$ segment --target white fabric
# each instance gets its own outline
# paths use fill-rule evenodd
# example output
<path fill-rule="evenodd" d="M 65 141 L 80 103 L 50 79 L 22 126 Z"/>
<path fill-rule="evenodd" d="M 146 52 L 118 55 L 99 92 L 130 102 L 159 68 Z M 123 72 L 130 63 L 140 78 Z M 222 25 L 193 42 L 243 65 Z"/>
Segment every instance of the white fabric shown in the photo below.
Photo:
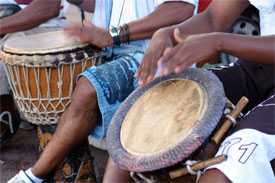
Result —
<path fill-rule="evenodd" d="M 23 171 L 22 169 L 21 171 L 12 178 L 10 180 L 9 179 L 7 183 L 34 183 L 30 180 L 29 179 Z"/>
<path fill-rule="evenodd" d="M 0 60 L 0 95 L 1 95 L 9 94 L 10 89 L 7 77 L 5 71 L 4 67 L 4 63 Z"/>
<path fill-rule="evenodd" d="M 272 160 L 275 158 L 275 135 L 270 135 L 251 129 L 245 129 L 237 132 L 226 138 L 226 139 L 222 144 L 216 156 L 223 154 L 227 154 L 228 158 L 225 162 L 209 167 L 208 169 L 217 168 L 222 172 L 234 183 L 270 183 L 275 182 L 275 178 L 273 172 L 270 162 Z M 273 118 L 269 120 L 274 120 Z"/>
<path fill-rule="evenodd" d="M 37 177 L 32 173 L 31 168 L 30 168 L 25 172 L 32 180 L 33 181 L 36 183 L 42 183 L 44 180 Z"/>
<path fill-rule="evenodd" d="M 261 34 L 262 36 L 269 35 L 274 35 L 275 33 L 275 0 L 249 0 L 251 4 L 255 6 L 259 11 L 260 15 L 260 20 Z"/>
<path fill-rule="evenodd" d="M 153 12 L 156 8 L 156 7 L 165 2 L 174 1 L 179 1 L 186 2 L 192 4 L 196 6 L 198 0 L 96 0 L 96 6 L 94 15 L 93 19 L 93 23 L 96 25 L 104 28 L 107 29 L 112 26 L 117 27 L 135 20 L 137 20 L 146 16 Z M 136 44 L 141 46 L 145 49 L 147 48 L 148 44 L 148 40 L 144 40 L 140 41 L 135 41 L 130 44 Z"/>

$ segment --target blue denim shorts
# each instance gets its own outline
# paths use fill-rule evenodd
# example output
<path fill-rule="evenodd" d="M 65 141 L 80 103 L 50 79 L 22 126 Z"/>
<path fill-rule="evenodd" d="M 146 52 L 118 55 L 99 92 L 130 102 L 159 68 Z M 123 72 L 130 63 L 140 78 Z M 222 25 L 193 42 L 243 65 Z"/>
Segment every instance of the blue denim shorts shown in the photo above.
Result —
<path fill-rule="evenodd" d="M 138 87 L 138 82 L 134 76 L 144 55 L 143 51 L 141 48 L 134 46 L 122 46 L 124 47 L 114 48 L 113 47 L 111 56 L 109 57 L 110 61 L 102 65 L 96 67 L 92 67 L 83 72 L 80 76 L 83 76 L 88 79 L 96 91 L 98 104 L 101 115 L 101 120 L 98 122 L 96 127 L 91 133 L 92 138 L 99 140 L 103 139 L 107 132 L 108 127 L 114 114 L 120 105 L 128 96 L 128 95 Z"/>

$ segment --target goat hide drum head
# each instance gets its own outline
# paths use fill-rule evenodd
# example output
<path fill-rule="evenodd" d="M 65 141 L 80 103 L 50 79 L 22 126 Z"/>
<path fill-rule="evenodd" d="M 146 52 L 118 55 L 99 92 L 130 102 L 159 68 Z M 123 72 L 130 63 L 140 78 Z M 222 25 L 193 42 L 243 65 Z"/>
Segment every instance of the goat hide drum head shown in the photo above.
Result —
<path fill-rule="evenodd" d="M 124 102 L 117 111 L 113 118 L 107 134 L 107 144 L 108 150 L 113 160 L 118 164 L 120 168 L 136 172 L 142 172 L 155 170 L 173 165 L 188 157 L 201 146 L 210 135 L 215 128 L 222 116 L 225 105 L 225 97 L 222 84 L 214 74 L 208 71 L 200 69 L 187 69 L 184 73 L 158 78 L 147 85 L 134 91 Z"/>

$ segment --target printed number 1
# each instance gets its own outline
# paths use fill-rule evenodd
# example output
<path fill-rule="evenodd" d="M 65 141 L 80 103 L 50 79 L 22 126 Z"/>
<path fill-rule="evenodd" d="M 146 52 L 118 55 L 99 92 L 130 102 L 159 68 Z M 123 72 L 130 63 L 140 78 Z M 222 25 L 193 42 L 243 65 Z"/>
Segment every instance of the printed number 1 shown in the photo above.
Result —
<path fill-rule="evenodd" d="M 257 144 L 255 143 L 251 143 L 249 144 L 244 144 L 239 147 L 239 150 L 243 150 L 244 152 L 241 156 L 239 160 L 240 163 L 245 164 L 249 158 L 255 150 L 257 146 Z"/>
<path fill-rule="evenodd" d="M 234 138 L 227 141 L 221 146 L 222 150 L 222 154 L 224 154 L 228 155 L 228 154 L 230 150 L 233 146 L 240 145 L 239 146 L 238 150 L 243 151 L 243 152 L 238 161 L 243 164 L 245 164 L 248 160 L 255 150 L 257 146 L 257 144 L 256 143 L 244 144 L 238 145 L 241 143 L 242 140 L 243 142 L 242 138 L 238 137 L 236 138 Z"/>

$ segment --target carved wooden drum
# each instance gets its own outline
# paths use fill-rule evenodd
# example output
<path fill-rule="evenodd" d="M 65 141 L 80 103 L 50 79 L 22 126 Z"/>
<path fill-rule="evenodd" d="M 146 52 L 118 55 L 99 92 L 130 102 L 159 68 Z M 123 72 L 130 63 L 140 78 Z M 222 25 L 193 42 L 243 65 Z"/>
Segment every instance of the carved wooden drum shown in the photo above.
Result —
<path fill-rule="evenodd" d="M 77 76 L 87 68 L 91 66 L 101 64 L 102 62 L 102 55 L 99 49 L 91 46 L 82 44 L 73 38 L 66 35 L 64 31 L 60 28 L 38 28 L 29 31 L 17 33 L 11 36 L 6 40 L 2 49 L 2 53 L 11 87 L 16 101 L 20 110 L 28 121 L 35 124 L 52 124 L 57 123 L 58 119 L 70 102 L 72 93 Z"/>
<path fill-rule="evenodd" d="M 215 75 L 208 71 L 197 69 L 189 69 L 181 74 L 158 78 L 144 87 L 138 89 L 131 94 L 117 111 L 108 130 L 107 137 L 107 144 L 108 150 L 113 160 L 118 164 L 120 168 L 134 172 L 141 172 L 152 171 L 171 166 L 187 158 L 201 146 L 215 129 L 223 114 L 226 100 L 222 84 Z"/>

